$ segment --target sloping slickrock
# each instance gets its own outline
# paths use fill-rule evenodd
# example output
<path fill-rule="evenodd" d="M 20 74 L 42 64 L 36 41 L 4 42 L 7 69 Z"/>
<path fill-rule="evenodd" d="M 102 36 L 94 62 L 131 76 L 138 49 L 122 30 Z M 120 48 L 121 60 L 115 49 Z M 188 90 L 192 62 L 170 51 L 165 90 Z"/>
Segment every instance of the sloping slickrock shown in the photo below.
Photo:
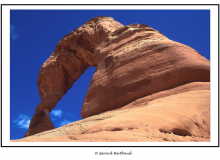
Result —
<path fill-rule="evenodd" d="M 79 121 L 68 124 L 59 128 L 47 131 L 34 135 L 18 140 L 13 140 L 10 142 L 36 142 L 40 141 L 49 142 L 187 142 L 210 141 L 210 97 L 209 82 L 194 82 L 194 83 L 183 85 L 183 86 L 171 89 L 166 93 L 160 93 L 165 96 L 165 97 L 152 100 L 147 103 L 143 103 L 143 100 L 139 99 L 127 105 L 131 105 L 134 107 L 126 107 L 123 109 L 114 110 L 102 113 L 102 114 L 92 116 Z M 178 93 L 181 89 L 184 92 Z"/>

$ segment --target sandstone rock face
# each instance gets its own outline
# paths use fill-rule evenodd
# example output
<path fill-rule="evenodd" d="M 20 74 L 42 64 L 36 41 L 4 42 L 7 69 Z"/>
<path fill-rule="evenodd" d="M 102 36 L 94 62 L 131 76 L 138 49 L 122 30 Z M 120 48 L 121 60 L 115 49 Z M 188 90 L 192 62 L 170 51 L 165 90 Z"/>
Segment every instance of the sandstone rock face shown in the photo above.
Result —
<path fill-rule="evenodd" d="M 51 111 L 55 107 L 57 103 L 62 97 L 72 86 L 75 81 L 83 74 L 85 70 L 91 66 L 97 66 L 97 64 L 94 60 L 93 55 L 95 46 L 101 42 L 110 34 L 117 29 L 123 26 L 123 25 L 115 21 L 111 18 L 107 17 L 97 17 L 99 18 L 94 18 L 87 22 L 82 26 L 76 29 L 69 34 L 63 37 L 56 47 L 54 51 L 51 55 L 41 67 L 37 81 L 38 83 L 39 92 L 42 102 L 37 106 L 36 111 L 40 110 L 42 108 L 47 108 Z"/>
<path fill-rule="evenodd" d="M 205 138 L 209 138 L 209 91 L 210 71 L 210 62 L 196 51 L 188 46 L 170 40 L 159 32 L 145 25 L 131 24 L 133 25 L 124 26 L 110 17 L 98 17 L 92 19 L 62 38 L 51 55 L 41 67 L 37 82 L 41 99 L 40 103 L 36 108 L 36 112 L 32 119 L 28 130 L 24 137 L 55 128 L 52 123 L 46 113 L 42 121 L 42 113 L 49 112 L 54 109 L 59 100 L 63 97 L 77 79 L 83 74 L 85 70 L 91 66 L 96 66 L 97 68 L 91 82 L 82 107 L 81 113 L 82 119 L 99 114 L 105 116 L 105 112 L 109 111 L 116 115 L 117 110 L 129 110 L 129 113 L 121 114 L 118 118 L 114 117 L 111 122 L 104 118 L 102 122 L 88 128 L 82 133 L 86 135 L 102 131 L 108 131 L 117 124 L 121 124 L 120 131 L 129 126 L 133 129 L 141 129 L 132 125 L 137 124 L 141 126 L 146 126 L 144 122 L 149 122 L 148 125 L 153 126 L 155 131 L 161 134 L 170 133 L 185 136 L 196 136 Z M 197 94 L 204 98 L 204 102 L 197 96 L 191 101 L 190 96 Z M 163 102 L 157 103 L 157 99 L 162 99 L 168 97 Z M 120 119 L 126 119 L 126 121 L 121 122 Z M 180 98 L 180 102 L 174 100 Z M 106 124 L 110 125 L 105 129 Z M 190 105 L 187 109 L 185 105 Z M 40 127 L 42 122 L 44 127 Z M 87 122 L 86 119 L 82 123 Z M 171 101 L 174 103 L 167 103 Z"/>
<path fill-rule="evenodd" d="M 114 19 L 109 17 L 98 17 L 92 19 L 84 24 L 84 25 L 76 29 L 69 34 L 63 37 L 56 47 L 54 51 L 48 59 L 44 63 L 41 67 L 37 81 L 38 85 L 38 90 L 41 98 L 41 102 L 39 104 L 36 108 L 36 113 L 40 112 L 43 108 L 49 109 L 49 111 L 53 110 L 56 105 L 60 100 L 72 86 L 75 81 L 83 74 L 85 70 L 91 66 L 97 66 L 97 64 L 94 60 L 94 52 L 95 46 L 101 42 L 110 34 L 119 28 L 124 26 L 118 22 L 114 21 Z M 29 128 L 25 136 L 29 136 L 37 132 L 32 132 Z M 45 130 L 52 129 L 50 128 L 45 128 Z M 40 133 L 43 130 L 39 130 Z"/>
<path fill-rule="evenodd" d="M 194 82 L 158 93 L 152 95 L 152 100 L 147 96 L 132 102 L 122 108 L 113 110 L 89 117 L 79 121 L 68 124 L 59 128 L 47 131 L 34 135 L 18 140 L 13 140 L 10 142 L 79 142 L 195 142 L 202 141 L 206 142 L 210 141 L 210 98 L 210 82 Z"/>
<path fill-rule="evenodd" d="M 85 98 L 82 109 L 81 114 L 83 118 L 109 110 L 121 107 L 137 99 L 157 92 L 175 87 L 192 82 L 200 81 L 202 82 L 206 82 L 210 81 L 210 62 L 193 49 L 187 46 L 170 40 L 154 29 L 141 25 L 131 25 L 118 29 L 96 48 L 94 58 L 98 65 L 95 73 L 91 81 L 90 86 Z"/>

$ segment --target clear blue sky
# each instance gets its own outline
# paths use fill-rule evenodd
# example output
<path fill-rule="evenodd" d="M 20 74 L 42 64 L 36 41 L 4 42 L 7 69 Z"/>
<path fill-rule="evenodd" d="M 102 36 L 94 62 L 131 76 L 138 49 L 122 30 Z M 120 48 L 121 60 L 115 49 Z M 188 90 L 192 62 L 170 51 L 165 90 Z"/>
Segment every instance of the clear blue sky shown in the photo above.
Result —
<path fill-rule="evenodd" d="M 135 23 L 141 24 L 145 24 L 159 31 L 170 39 L 187 45 L 195 49 L 208 59 L 210 60 L 210 10 L 11 10 L 10 13 L 10 93 L 10 139 L 18 139 L 22 138 L 27 130 L 28 123 L 35 112 L 36 106 L 40 103 L 40 98 L 38 93 L 37 80 L 39 71 L 41 66 L 51 54 L 62 37 L 69 33 L 94 17 L 101 16 L 107 16 L 112 17 L 124 25 L 127 25 Z M 80 113 L 84 98 L 89 86 L 90 81 L 95 70 L 95 67 L 90 67 L 78 80 L 62 99 L 51 113 L 51 118 L 56 128 L 68 123 L 82 119 Z"/>

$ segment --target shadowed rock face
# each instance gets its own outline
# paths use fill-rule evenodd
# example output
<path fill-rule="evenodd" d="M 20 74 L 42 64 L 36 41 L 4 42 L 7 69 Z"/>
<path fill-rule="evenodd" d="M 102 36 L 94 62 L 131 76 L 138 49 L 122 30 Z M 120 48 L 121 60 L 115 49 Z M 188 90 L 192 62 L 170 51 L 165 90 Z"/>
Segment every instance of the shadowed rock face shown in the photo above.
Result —
<path fill-rule="evenodd" d="M 29 123 L 29 128 L 25 135 L 23 136 L 26 137 L 30 135 L 35 134 L 48 130 L 55 129 L 54 125 L 53 124 L 50 119 L 49 112 L 50 111 L 46 108 L 44 108 L 42 109 L 36 113 L 34 115 L 31 120 L 30 125 Z"/>
<path fill-rule="evenodd" d="M 49 113 L 72 86 L 75 81 L 83 74 L 85 70 L 91 66 L 98 66 L 92 79 L 82 107 L 81 114 L 82 118 L 84 118 L 110 110 L 122 107 L 138 99 L 177 87 L 186 84 L 193 82 L 210 82 L 210 62 L 193 49 L 185 45 L 170 40 L 159 32 L 145 25 L 140 25 L 136 24 L 125 26 L 109 17 L 98 17 L 92 19 L 62 38 L 49 58 L 44 63 L 41 67 L 37 82 L 41 99 L 40 103 L 36 108 L 36 112 L 32 119 L 28 130 L 25 136 L 29 136 L 47 130 L 54 129 L 52 123 L 49 118 L 49 114 L 44 114 L 44 120 L 39 121 L 41 114 L 46 111 Z M 183 131 L 174 128 L 175 133 Z M 43 121 L 44 126 L 39 125 Z"/>

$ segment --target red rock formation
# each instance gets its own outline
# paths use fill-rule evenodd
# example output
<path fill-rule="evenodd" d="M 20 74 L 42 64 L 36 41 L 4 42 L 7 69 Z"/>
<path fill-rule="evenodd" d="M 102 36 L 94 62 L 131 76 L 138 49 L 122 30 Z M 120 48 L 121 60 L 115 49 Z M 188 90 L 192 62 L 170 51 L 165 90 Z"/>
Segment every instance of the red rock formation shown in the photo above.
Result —
<path fill-rule="evenodd" d="M 37 82 L 38 82 L 39 93 L 42 101 L 36 108 L 36 112 L 42 108 L 47 108 L 51 111 L 55 107 L 57 103 L 66 92 L 71 88 L 73 84 L 84 72 L 87 69 L 91 66 L 97 66 L 97 64 L 94 60 L 93 55 L 95 46 L 101 42 L 110 34 L 117 29 L 124 26 L 119 23 L 115 21 L 111 18 L 105 17 L 97 17 L 99 18 L 94 18 L 87 22 L 82 26 L 76 29 L 69 34 L 63 37 L 56 47 L 54 51 L 51 55 L 41 67 Z"/>
<path fill-rule="evenodd" d="M 110 110 L 120 108 L 126 108 L 126 105 L 133 102 L 138 99 L 145 97 L 152 97 L 157 98 L 169 94 L 169 92 L 158 94 L 162 91 L 168 90 L 192 82 L 210 82 L 210 62 L 193 49 L 187 46 L 170 40 L 159 32 L 145 25 L 140 25 L 136 24 L 125 26 L 108 17 L 98 17 L 90 20 L 64 37 L 57 45 L 54 51 L 45 63 L 41 67 L 38 79 L 38 84 L 41 101 L 37 107 L 36 112 L 32 119 L 28 130 L 25 136 L 29 136 L 40 132 L 48 130 L 53 128 L 52 122 L 49 119 L 49 114 L 44 114 L 44 118 L 40 118 L 43 111 L 52 111 L 58 102 L 72 86 L 75 81 L 83 74 L 85 70 L 91 66 L 97 66 L 97 68 L 91 82 L 82 107 L 81 116 L 84 118 Z M 174 130 L 166 127 L 161 130 L 168 132 Z M 135 105 L 129 105 L 133 107 L 138 107 Z M 44 127 L 40 127 L 42 122 Z"/>
<path fill-rule="evenodd" d="M 98 17 L 92 19 L 84 24 L 84 25 L 76 29 L 69 34 L 63 37 L 56 47 L 54 51 L 48 59 L 44 63 L 41 67 L 37 81 L 41 100 L 40 104 L 36 107 L 34 119 L 32 117 L 31 123 L 35 123 L 35 119 L 38 119 L 38 112 L 45 108 L 50 110 L 49 111 L 53 110 L 56 105 L 60 100 L 72 86 L 75 81 L 83 74 L 85 70 L 91 66 L 97 66 L 97 64 L 94 60 L 94 52 L 95 46 L 101 42 L 113 32 L 117 29 L 124 26 L 123 25 L 109 17 Z M 37 133 L 36 131 L 32 132 L 34 130 L 38 130 L 34 126 L 30 125 L 28 130 L 25 136 L 29 136 Z M 51 127 L 43 127 L 45 131 L 51 129 Z M 42 132 L 42 129 L 39 129 L 39 132 Z"/>
<path fill-rule="evenodd" d="M 109 110 L 121 107 L 139 98 L 188 83 L 197 81 L 206 82 L 210 82 L 210 62 L 193 49 L 187 46 L 170 40 L 157 31 L 144 25 L 130 25 L 119 29 L 105 39 L 95 50 L 95 61 L 97 62 L 98 66 L 91 81 L 89 89 L 85 97 L 81 113 L 83 118 Z"/>

